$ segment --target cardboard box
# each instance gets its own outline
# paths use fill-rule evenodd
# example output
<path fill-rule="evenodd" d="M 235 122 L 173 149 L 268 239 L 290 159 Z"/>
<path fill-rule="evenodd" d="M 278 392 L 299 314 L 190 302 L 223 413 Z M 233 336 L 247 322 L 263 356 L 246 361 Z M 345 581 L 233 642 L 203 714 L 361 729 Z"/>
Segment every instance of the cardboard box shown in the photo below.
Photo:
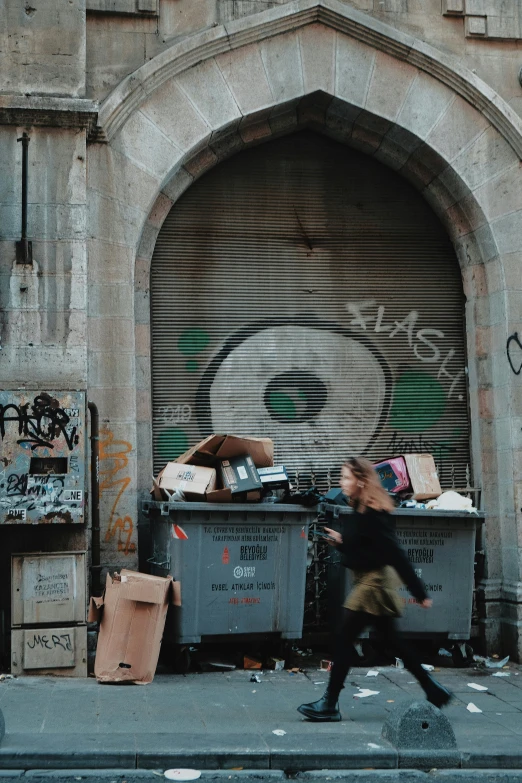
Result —
<path fill-rule="evenodd" d="M 405 461 L 410 481 L 410 486 L 414 500 L 425 500 L 438 497 L 442 492 L 438 477 L 434 460 L 432 454 L 406 454 L 401 455 Z"/>
<path fill-rule="evenodd" d="M 289 479 L 286 468 L 282 465 L 267 467 L 258 469 L 258 473 L 264 489 L 281 489 L 289 487 Z"/>
<path fill-rule="evenodd" d="M 91 598 L 88 622 L 100 622 L 95 664 L 95 675 L 98 681 L 104 683 L 118 683 L 127 682 L 139 684 L 149 683 L 153 680 L 158 660 L 168 604 L 181 605 L 180 582 L 173 583 L 172 577 L 157 577 L 122 569 L 120 574 L 112 577 L 108 574 L 103 598 Z"/>
<path fill-rule="evenodd" d="M 246 670 L 258 670 L 262 669 L 262 664 L 261 660 L 245 655 L 243 663 L 243 668 Z"/>
<path fill-rule="evenodd" d="M 215 465 L 223 459 L 229 459 L 247 454 L 251 456 L 254 464 L 257 468 L 273 466 L 274 442 L 269 438 L 245 438 L 232 435 L 219 435 L 215 434 L 208 437 L 177 458 L 177 464 Z"/>
<path fill-rule="evenodd" d="M 285 663 L 286 663 L 284 659 L 274 657 L 270 657 L 267 661 L 267 668 L 276 671 L 283 671 L 285 667 Z"/>
<path fill-rule="evenodd" d="M 233 499 L 244 498 L 248 500 L 255 500 L 260 498 L 262 486 L 261 480 L 253 461 L 251 455 L 244 455 L 221 460 L 220 466 L 220 475 L 224 487 L 230 489 Z"/>
<path fill-rule="evenodd" d="M 156 500 L 163 500 L 169 498 L 165 490 L 172 493 L 177 489 L 182 490 L 188 499 L 204 501 L 206 494 L 214 491 L 216 484 L 216 470 L 213 468 L 169 462 L 154 481 L 153 491 Z"/>
<path fill-rule="evenodd" d="M 396 493 L 407 490 L 410 485 L 410 481 L 404 457 L 397 457 L 373 465 L 379 476 L 381 483 L 386 490 L 391 493 Z"/>

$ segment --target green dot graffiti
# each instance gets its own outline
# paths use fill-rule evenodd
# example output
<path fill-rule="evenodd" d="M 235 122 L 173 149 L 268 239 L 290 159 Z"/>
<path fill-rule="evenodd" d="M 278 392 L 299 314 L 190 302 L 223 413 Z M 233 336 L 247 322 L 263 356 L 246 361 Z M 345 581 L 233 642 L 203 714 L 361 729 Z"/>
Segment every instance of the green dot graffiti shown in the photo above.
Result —
<path fill-rule="evenodd" d="M 411 370 L 403 373 L 395 385 L 393 403 L 390 418 L 392 427 L 403 432 L 421 432 L 436 424 L 444 413 L 446 402 L 446 397 L 443 387 L 437 379 L 424 372 Z"/>
<path fill-rule="evenodd" d="M 191 357 L 203 351 L 208 345 L 210 341 L 210 337 L 207 331 L 198 327 L 194 327 L 184 331 L 180 336 L 178 340 L 178 349 L 184 356 Z M 196 372 L 199 368 L 198 362 L 194 359 L 190 359 L 186 362 L 185 369 L 189 372 Z"/>
<path fill-rule="evenodd" d="M 188 449 L 188 438 L 185 432 L 179 428 L 175 427 L 171 427 L 161 432 L 159 436 L 157 448 L 160 455 L 168 461 L 174 460 Z"/>
<path fill-rule="evenodd" d="M 269 404 L 271 409 L 279 418 L 283 417 L 284 420 L 289 421 L 295 419 L 296 415 L 296 406 L 290 395 L 280 392 L 271 392 L 269 396 Z"/>

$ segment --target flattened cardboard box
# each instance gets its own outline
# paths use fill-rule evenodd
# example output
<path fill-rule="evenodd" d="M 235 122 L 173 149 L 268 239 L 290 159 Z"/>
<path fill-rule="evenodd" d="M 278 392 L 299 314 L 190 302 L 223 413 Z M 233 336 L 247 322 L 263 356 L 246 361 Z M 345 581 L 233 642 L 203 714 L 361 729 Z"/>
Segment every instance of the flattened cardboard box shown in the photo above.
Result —
<path fill-rule="evenodd" d="M 103 598 L 91 598 L 88 621 L 100 623 L 95 663 L 95 675 L 98 681 L 104 683 L 127 683 L 144 684 L 152 682 L 157 665 L 168 604 L 181 605 L 180 584 L 169 577 L 157 577 L 122 569 L 120 575 L 113 578 L 108 574 Z"/>
<path fill-rule="evenodd" d="M 222 460 L 247 454 L 251 456 L 256 467 L 268 467 L 273 465 L 274 444 L 270 438 L 249 438 L 232 435 L 223 435 L 215 434 L 208 437 L 177 458 L 177 463 L 185 463 L 205 465 L 213 465 Z"/>

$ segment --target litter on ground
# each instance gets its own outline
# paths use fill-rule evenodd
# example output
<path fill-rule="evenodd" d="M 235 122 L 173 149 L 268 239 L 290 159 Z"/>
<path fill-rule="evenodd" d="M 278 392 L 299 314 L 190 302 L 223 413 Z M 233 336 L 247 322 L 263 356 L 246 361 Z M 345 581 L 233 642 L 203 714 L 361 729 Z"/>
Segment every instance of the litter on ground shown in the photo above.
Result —
<path fill-rule="evenodd" d="M 379 694 L 379 692 L 364 688 L 360 688 L 358 693 L 354 693 L 354 698 L 363 698 Z"/>
<path fill-rule="evenodd" d="M 487 691 L 488 689 L 487 687 L 474 683 L 469 683 L 466 685 L 471 688 L 478 691 Z"/>
<path fill-rule="evenodd" d="M 174 769 L 169 769 L 164 772 L 164 777 L 170 780 L 181 781 L 190 781 L 198 779 L 201 777 L 201 771 L 193 769 L 173 768 Z"/>
<path fill-rule="evenodd" d="M 467 706 L 467 710 L 470 712 L 475 713 L 482 713 L 482 710 L 478 708 L 475 704 L 471 703 L 470 702 Z"/>
<path fill-rule="evenodd" d="M 379 672 L 380 671 L 374 670 L 370 670 L 366 673 L 366 677 L 374 677 L 378 676 Z"/>
<path fill-rule="evenodd" d="M 496 668 L 500 669 L 504 667 L 509 661 L 509 656 L 507 656 L 501 660 L 494 659 L 494 657 L 490 658 L 477 655 L 473 655 L 473 660 L 478 663 L 485 666 L 487 668 Z"/>
<path fill-rule="evenodd" d="M 277 729 L 272 731 L 273 734 L 278 736 L 282 736 L 286 735 L 287 731 L 281 729 Z"/>

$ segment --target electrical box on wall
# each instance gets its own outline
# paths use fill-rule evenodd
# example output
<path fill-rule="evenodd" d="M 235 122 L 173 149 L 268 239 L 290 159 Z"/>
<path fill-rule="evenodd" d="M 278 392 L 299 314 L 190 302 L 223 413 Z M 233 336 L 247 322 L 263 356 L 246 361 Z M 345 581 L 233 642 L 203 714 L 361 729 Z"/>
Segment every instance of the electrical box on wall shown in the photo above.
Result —
<path fill-rule="evenodd" d="M 0 524 L 16 524 L 83 523 L 85 515 L 85 482 L 86 462 L 85 455 L 86 397 L 84 392 L 24 391 L 0 391 Z"/>
<path fill-rule="evenodd" d="M 12 600 L 11 621 L 13 626 L 68 623 L 85 623 L 86 605 L 86 568 L 84 552 L 61 552 L 59 553 L 33 553 L 12 555 Z"/>
<path fill-rule="evenodd" d="M 15 676 L 26 675 L 42 675 L 87 677 L 87 626 L 74 627 L 30 628 L 13 629 L 12 634 L 11 671 Z"/>

